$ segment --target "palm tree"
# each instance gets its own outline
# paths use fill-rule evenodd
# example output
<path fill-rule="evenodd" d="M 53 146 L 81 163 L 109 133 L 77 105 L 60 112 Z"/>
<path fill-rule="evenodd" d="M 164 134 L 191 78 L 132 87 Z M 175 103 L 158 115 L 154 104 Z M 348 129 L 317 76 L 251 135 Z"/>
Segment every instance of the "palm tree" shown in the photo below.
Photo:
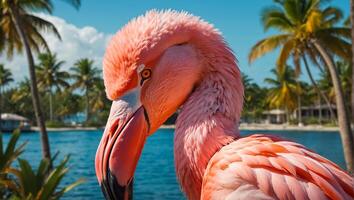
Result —
<path fill-rule="evenodd" d="M 323 61 L 330 73 L 336 95 L 336 103 L 338 114 L 338 120 L 347 168 L 350 172 L 353 171 L 354 165 L 353 161 L 354 153 L 353 137 L 350 126 L 348 114 L 346 110 L 343 93 L 336 67 L 332 58 L 334 56 L 338 56 L 348 60 L 351 58 L 351 45 L 349 41 L 350 35 L 350 29 L 346 27 L 335 27 L 336 23 L 342 18 L 342 14 L 338 9 L 331 7 L 321 9 L 320 4 L 320 0 L 276 0 L 278 6 L 265 9 L 262 15 L 263 22 L 265 29 L 274 28 L 281 32 L 281 34 L 273 35 L 258 42 L 252 49 L 249 55 L 249 61 L 251 62 L 269 52 L 281 47 L 279 56 L 277 60 L 277 66 L 282 68 L 290 56 L 293 58 L 295 67 L 300 70 L 300 58 L 306 55 L 310 58 L 312 62 L 318 65 Z"/>
<path fill-rule="evenodd" d="M 80 95 L 72 93 L 71 89 L 65 89 L 63 92 L 59 93 L 57 93 L 56 98 L 60 104 L 57 105 L 55 111 L 58 117 L 63 118 L 66 116 L 78 113 L 81 109 L 81 105 L 80 103 L 82 98 Z"/>
<path fill-rule="evenodd" d="M 252 121 L 253 122 L 258 120 L 261 116 L 264 110 L 265 104 L 262 98 L 257 98 L 260 96 L 265 96 L 267 91 L 265 90 L 267 89 L 262 88 L 258 85 L 247 75 L 243 73 L 242 72 L 242 76 L 243 84 L 245 89 L 244 102 L 245 100 L 244 108 L 242 113 L 242 117 L 246 122 L 250 122 L 249 121 L 248 117 L 250 117 Z"/>
<path fill-rule="evenodd" d="M 351 84 L 352 86 L 351 79 L 352 68 L 351 66 L 348 62 L 342 61 L 337 61 L 336 64 L 341 83 L 344 93 L 344 98 L 346 102 L 349 102 L 350 100 Z M 330 80 L 330 74 L 328 70 L 323 71 L 325 72 L 320 73 L 320 79 L 318 80 L 320 88 L 327 93 L 332 103 L 336 103 L 334 102 L 336 101 L 334 88 L 332 83 Z"/>
<path fill-rule="evenodd" d="M 297 114 L 298 126 L 303 126 L 302 119 L 302 101 L 301 97 L 303 92 L 302 89 L 302 85 L 300 80 L 299 79 L 299 75 L 297 75 L 296 80 L 296 85 L 297 83 L 296 87 L 297 101 L 297 106 L 298 112 Z"/>
<path fill-rule="evenodd" d="M 328 38 L 326 34 L 328 31 L 331 34 L 347 37 L 350 29 L 336 28 L 331 27 L 342 19 L 342 13 L 340 10 L 333 7 L 328 7 L 321 12 L 318 11 L 314 12 L 312 8 L 316 8 L 320 2 L 320 0 L 304 0 L 300 1 L 288 0 L 278 0 L 277 3 L 281 5 L 285 9 L 279 8 L 273 8 L 265 9 L 261 16 L 266 30 L 274 28 L 286 33 L 267 38 L 257 43 L 252 49 L 249 59 L 251 61 L 265 54 L 264 53 L 273 50 L 279 46 L 283 45 L 281 52 L 277 60 L 277 66 L 280 67 L 285 66 L 285 63 L 290 56 L 292 56 L 297 73 L 301 72 L 300 63 L 302 60 L 309 78 L 319 95 L 324 99 L 328 106 L 332 116 L 334 116 L 334 112 L 331 108 L 329 100 L 318 87 L 313 77 L 306 58 L 309 57 L 313 63 L 323 71 L 316 57 L 320 56 L 318 51 L 310 45 L 306 38 L 315 31 L 320 32 L 320 38 L 325 40 L 327 43 L 332 41 L 332 38 Z M 348 49 L 350 45 L 345 41 L 340 41 L 342 46 L 346 48 L 338 48 L 335 43 L 330 45 L 331 50 L 335 54 L 349 59 L 349 53 Z M 292 13 L 293 9 L 301 11 L 297 13 Z M 324 30 L 317 31 L 320 27 Z M 321 31 L 325 32 L 321 36 Z"/>
<path fill-rule="evenodd" d="M 264 81 L 271 86 L 268 97 L 266 100 L 271 108 L 282 108 L 286 110 L 287 118 L 287 122 L 289 122 L 289 112 L 293 111 L 296 109 L 298 101 L 298 83 L 297 83 L 294 70 L 288 66 L 284 68 L 272 69 L 271 71 L 275 77 L 274 79 L 270 78 L 266 78 Z"/>
<path fill-rule="evenodd" d="M 344 94 L 344 98 L 346 102 L 350 102 L 350 98 L 352 83 L 352 67 L 351 63 L 344 61 L 337 61 L 336 64 L 338 72 L 343 90 Z"/>
<path fill-rule="evenodd" d="M 336 116 L 334 110 L 332 109 L 332 105 L 330 100 L 329 98 L 321 88 L 316 82 L 312 75 L 312 73 L 310 67 L 306 58 L 308 56 L 304 55 L 303 54 L 302 58 L 305 68 L 312 84 L 315 90 L 318 94 L 321 98 L 322 97 L 327 105 L 328 109 L 329 109 L 332 120 L 337 124 L 337 122 L 335 116 Z M 321 73 L 325 73 L 326 70 L 324 70 L 318 65 L 317 65 L 319 68 Z M 329 80 L 332 78 L 328 77 L 328 81 Z"/>
<path fill-rule="evenodd" d="M 92 89 L 93 92 L 91 93 L 90 98 L 90 103 L 93 112 L 98 112 L 102 110 L 106 104 L 105 99 L 106 101 L 106 97 L 104 84 L 102 79 L 100 78 L 98 78 L 94 83 Z"/>
<path fill-rule="evenodd" d="M 50 150 L 48 138 L 38 93 L 37 82 L 35 71 L 35 67 L 32 50 L 35 52 L 39 52 L 43 48 L 49 52 L 48 46 L 41 33 L 45 31 L 53 33 L 59 38 L 61 37 L 53 24 L 33 14 L 34 11 L 40 11 L 50 13 L 52 13 L 53 5 L 51 0 L 30 0 L 26 1 L 10 0 L 2 0 L 0 3 L 0 37 L 1 41 L 6 41 L 0 45 L 0 53 L 5 51 L 8 57 L 12 58 L 14 51 L 21 53 L 25 51 L 28 63 L 28 66 L 31 83 L 31 93 L 33 106 L 38 125 L 40 129 L 42 148 L 42 153 L 43 157 L 50 160 Z M 77 8 L 80 4 L 80 0 L 65 0 Z"/>
<path fill-rule="evenodd" d="M 350 23 L 350 22 L 354 22 L 354 0 L 350 0 L 350 19 L 348 16 L 348 19 L 346 21 L 346 25 L 351 27 L 351 31 L 352 49 L 352 66 L 354 66 L 354 31 L 354 23 Z M 352 84 L 351 93 L 351 104 L 352 120 L 353 125 L 354 123 L 354 84 Z M 352 70 L 352 80 L 354 80 L 354 70 Z"/>
<path fill-rule="evenodd" d="M 318 85 L 321 90 L 328 96 L 331 103 L 331 104 L 335 104 L 335 94 L 332 82 L 330 80 L 330 75 L 328 70 L 325 70 L 319 74 L 320 76 L 318 80 Z"/>
<path fill-rule="evenodd" d="M 89 95 L 90 100 L 89 100 L 91 115 L 89 126 L 95 126 L 99 127 L 104 125 L 106 119 L 107 119 L 108 115 L 107 111 L 111 109 L 109 107 L 110 103 L 106 96 L 104 84 L 103 80 L 101 78 L 95 82 L 93 86 Z M 93 117 L 92 113 L 93 114 L 95 115 Z"/>
<path fill-rule="evenodd" d="M 3 87 L 7 85 L 8 84 L 13 81 L 12 75 L 10 71 L 11 70 L 6 69 L 3 64 L 0 64 L 0 132 L 1 130 L 1 115 L 3 106 L 2 99 Z"/>
<path fill-rule="evenodd" d="M 254 96 L 251 93 L 251 92 L 253 88 L 252 85 L 253 87 L 253 82 L 251 81 L 253 81 L 248 75 L 243 73 L 244 72 L 241 72 L 243 85 L 245 89 L 245 102 L 247 107 L 248 103 L 252 101 Z"/>
<path fill-rule="evenodd" d="M 73 88 L 78 88 L 84 91 L 86 100 L 86 121 L 88 121 L 90 116 L 90 110 L 89 93 L 90 91 L 97 81 L 101 81 L 100 76 L 101 71 L 94 67 L 93 65 L 94 61 L 86 58 L 84 58 L 79 60 L 74 64 L 75 66 L 71 68 L 72 72 L 72 77 L 74 81 L 73 86 Z"/>
<path fill-rule="evenodd" d="M 15 102 L 18 106 L 20 110 L 24 110 L 26 106 L 27 107 L 28 107 L 27 102 L 29 100 L 27 100 L 30 96 L 30 83 L 29 79 L 25 78 L 24 80 L 18 83 L 18 85 L 15 90 L 11 97 L 11 101 Z"/>
<path fill-rule="evenodd" d="M 36 74 L 38 78 L 38 84 L 39 88 L 44 89 L 44 90 L 49 92 L 49 100 L 50 116 L 50 120 L 53 121 L 53 105 L 52 101 L 53 97 L 53 88 L 55 87 L 57 91 L 61 91 L 61 88 L 65 87 L 69 87 L 69 85 L 66 80 L 70 77 L 69 73 L 61 70 L 61 67 L 64 63 L 64 61 L 58 61 L 56 55 L 57 54 L 44 53 L 46 54 L 39 54 L 38 58 L 40 63 L 36 68 Z"/>

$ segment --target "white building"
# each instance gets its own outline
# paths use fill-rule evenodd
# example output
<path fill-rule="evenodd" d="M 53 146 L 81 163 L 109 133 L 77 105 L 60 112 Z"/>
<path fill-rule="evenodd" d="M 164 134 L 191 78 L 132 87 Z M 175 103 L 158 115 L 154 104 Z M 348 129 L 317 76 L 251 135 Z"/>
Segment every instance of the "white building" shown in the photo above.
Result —
<path fill-rule="evenodd" d="M 8 113 L 4 113 L 2 114 L 1 115 L 1 131 L 10 132 L 18 128 L 23 131 L 29 131 L 30 129 L 30 124 L 28 119 L 22 116 L 15 114 Z"/>
<path fill-rule="evenodd" d="M 283 110 L 278 109 L 274 109 L 272 110 L 266 111 L 262 113 L 265 117 L 265 123 L 268 124 L 282 124 L 286 122 L 286 112 Z"/>

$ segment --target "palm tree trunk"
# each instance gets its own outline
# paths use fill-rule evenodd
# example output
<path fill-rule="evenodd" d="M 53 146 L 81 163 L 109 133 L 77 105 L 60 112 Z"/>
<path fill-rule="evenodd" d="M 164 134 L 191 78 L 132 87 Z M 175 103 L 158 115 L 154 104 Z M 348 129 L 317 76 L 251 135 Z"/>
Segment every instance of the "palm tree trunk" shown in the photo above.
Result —
<path fill-rule="evenodd" d="M 2 100 L 2 86 L 0 86 L 0 133 L 2 130 L 2 115 L 1 117 L 2 113 L 2 105 L 3 107 L 2 103 L 3 105 Z"/>
<path fill-rule="evenodd" d="M 302 57 L 305 67 L 305 68 L 312 84 L 314 87 L 316 91 L 325 101 L 329 109 L 331 117 L 337 125 L 337 122 L 335 118 L 335 114 L 333 110 L 330 102 L 326 95 L 324 93 L 318 86 L 313 77 L 306 58 L 305 56 Z"/>
<path fill-rule="evenodd" d="M 298 92 L 297 96 L 298 106 L 298 126 L 302 126 L 302 119 L 301 104 L 301 92 Z M 297 78 L 297 83 L 298 91 L 301 91 L 299 80 Z"/>
<path fill-rule="evenodd" d="M 350 1 L 351 7 L 350 13 L 351 15 L 351 28 L 352 46 L 352 67 L 353 69 L 354 67 L 354 0 L 352 0 Z M 352 122 L 354 125 L 354 70 L 352 69 L 352 81 L 351 96 L 351 102 Z"/>
<path fill-rule="evenodd" d="M 353 173 L 354 167 L 353 159 L 354 157 L 353 133 L 351 132 L 351 128 L 350 124 L 349 117 L 346 110 L 345 105 L 342 87 L 340 81 L 339 76 L 337 70 L 333 61 L 329 55 L 322 46 L 319 41 L 313 40 L 312 42 L 323 58 L 329 70 L 334 88 L 336 98 L 336 102 L 338 118 L 340 133 L 343 147 L 344 155 L 346 161 L 347 169 L 350 173 Z"/>
<path fill-rule="evenodd" d="M 31 90 L 32 101 L 38 126 L 39 126 L 41 139 L 42 151 L 42 157 L 51 161 L 51 158 L 49 142 L 47 133 L 44 121 L 43 114 L 41 109 L 39 96 L 38 92 L 37 83 L 35 72 L 35 67 L 32 53 L 29 44 L 27 36 L 22 28 L 21 23 L 21 19 L 17 10 L 17 9 L 13 3 L 10 3 L 10 6 L 14 23 L 14 24 L 22 42 L 25 49 L 26 55 L 28 61 L 29 67 L 29 73 L 31 82 L 30 86 Z"/>
<path fill-rule="evenodd" d="M 289 115 L 289 111 L 287 107 L 285 107 L 286 117 L 286 124 L 289 125 L 289 120 L 290 122 L 289 117 L 290 119 Z"/>
<path fill-rule="evenodd" d="M 52 89 L 50 86 L 49 96 L 50 94 L 49 98 L 50 110 L 50 121 L 53 121 L 53 114 L 52 99 Z"/>
<path fill-rule="evenodd" d="M 88 89 L 86 86 L 86 93 L 85 91 L 86 101 L 86 120 L 88 123 L 89 119 L 89 98 L 88 93 Z"/>
<path fill-rule="evenodd" d="M 321 98 L 322 97 L 318 96 L 318 100 L 319 114 L 319 123 L 321 126 L 322 122 L 322 111 Z"/>

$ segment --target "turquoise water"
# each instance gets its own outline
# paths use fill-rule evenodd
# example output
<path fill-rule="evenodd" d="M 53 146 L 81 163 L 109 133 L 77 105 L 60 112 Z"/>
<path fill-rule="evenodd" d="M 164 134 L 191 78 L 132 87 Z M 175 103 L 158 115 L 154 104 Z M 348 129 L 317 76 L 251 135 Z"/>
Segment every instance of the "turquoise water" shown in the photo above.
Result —
<path fill-rule="evenodd" d="M 134 188 L 134 199 L 168 199 L 172 200 L 181 199 L 185 199 L 180 189 L 175 176 L 173 154 L 173 129 L 160 129 L 152 136 L 148 140 L 144 148 L 143 153 L 138 165 L 135 177 Z M 65 177 L 64 182 L 70 182 L 84 176 L 86 182 L 65 195 L 62 199 L 103 199 L 99 186 L 96 180 L 94 169 L 94 159 L 96 150 L 103 131 L 64 131 L 62 132 L 50 132 L 49 136 L 52 152 L 53 153 L 59 150 L 61 157 L 66 154 L 71 154 L 70 167 L 70 171 L 69 176 Z M 241 134 L 246 135 L 257 133 L 264 133 L 277 135 L 300 143 L 344 167 L 344 161 L 340 138 L 336 132 L 282 131 L 242 131 Z M 29 160 L 33 166 L 37 166 L 41 156 L 39 138 L 38 133 L 24 133 L 21 137 L 21 141 L 29 141 L 25 152 L 21 157 Z M 6 134 L 5 133 L 4 138 L 6 144 L 11 134 Z"/>

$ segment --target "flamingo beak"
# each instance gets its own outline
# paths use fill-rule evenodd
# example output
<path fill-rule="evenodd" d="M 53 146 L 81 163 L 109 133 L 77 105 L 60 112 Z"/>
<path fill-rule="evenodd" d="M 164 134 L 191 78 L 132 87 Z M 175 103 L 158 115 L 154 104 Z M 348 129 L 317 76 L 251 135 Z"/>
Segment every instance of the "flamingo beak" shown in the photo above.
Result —
<path fill-rule="evenodd" d="M 139 107 L 135 112 L 129 112 L 123 113 L 114 108 L 120 106 L 114 106 L 113 102 L 110 116 L 105 130 L 96 154 L 95 167 L 98 180 L 106 199 L 132 199 L 132 186 L 133 184 L 132 179 L 146 139 L 149 131 L 149 121 L 145 110 L 143 106 Z"/>

